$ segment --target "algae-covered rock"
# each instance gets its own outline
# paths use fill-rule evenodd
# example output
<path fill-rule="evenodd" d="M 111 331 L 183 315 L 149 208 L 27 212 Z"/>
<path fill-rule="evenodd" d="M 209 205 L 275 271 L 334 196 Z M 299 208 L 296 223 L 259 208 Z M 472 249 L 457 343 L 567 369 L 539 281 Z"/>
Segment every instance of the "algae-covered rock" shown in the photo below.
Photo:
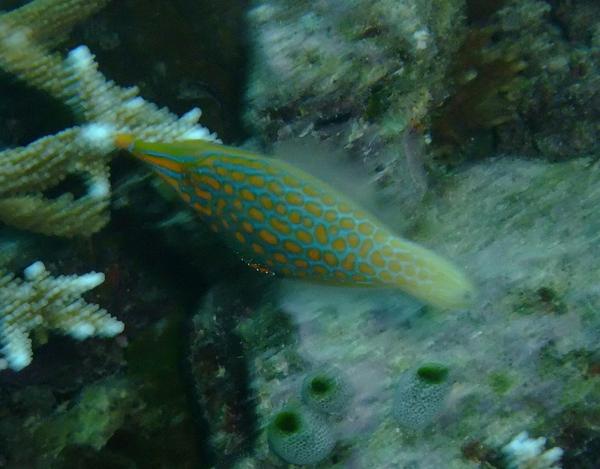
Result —
<path fill-rule="evenodd" d="M 450 63 L 465 33 L 463 0 L 369 0 L 302 2 L 283 0 L 258 0 L 253 2 L 248 17 L 251 43 L 250 66 L 244 118 L 256 137 L 267 145 L 308 135 L 329 141 L 336 147 L 348 150 L 352 157 L 364 163 L 374 175 L 378 186 L 399 198 L 421 197 L 428 182 L 423 167 L 429 159 L 425 143 L 431 108 L 439 105 L 446 95 L 446 77 Z"/>
<path fill-rule="evenodd" d="M 249 14 L 252 52 L 245 121 L 266 143 L 309 134 L 332 140 L 369 164 L 369 168 L 383 186 L 393 185 L 396 192 L 414 181 L 419 159 L 434 177 L 466 159 L 484 158 L 499 150 L 562 160 L 598 151 L 598 73 L 599 35 L 596 22 L 589 20 L 598 16 L 600 5 L 592 0 L 579 2 L 530 0 L 491 1 L 403 0 L 300 2 L 281 0 L 256 0 Z M 409 141 L 415 132 L 429 145 L 417 150 Z M 412 177 L 404 179 L 404 172 L 410 172 Z"/>
<path fill-rule="evenodd" d="M 287 283 L 279 293 L 280 308 L 292 319 L 297 339 L 270 350 L 269 361 L 278 358 L 280 373 L 274 374 L 264 367 L 253 367 L 251 376 L 259 422 L 267 422 L 279 404 L 292 397 L 313 366 L 336 366 L 347 376 L 355 394 L 345 420 L 336 425 L 337 444 L 328 467 L 366 466 L 381 467 L 473 467 L 473 463 L 502 464 L 501 449 L 523 430 L 547 438 L 550 446 L 564 448 L 566 457 L 586 462 L 596 440 L 592 418 L 581 419 L 578 415 L 597 415 L 600 407 L 597 349 L 600 301 L 595 272 L 598 224 L 595 215 L 600 194 L 600 166 L 590 159 L 550 164 L 540 161 L 503 157 L 466 168 L 447 178 L 423 207 L 412 230 L 413 238 L 438 249 L 464 267 L 479 289 L 474 303 L 465 310 L 443 314 L 403 299 L 393 292 L 341 289 Z M 393 415 L 398 374 L 427 362 L 440 362 L 453 371 L 444 393 L 446 407 L 417 435 L 401 430 Z M 260 437 L 252 460 L 256 465 L 268 460 L 266 442 Z M 305 364 L 299 368 L 285 367 L 284 357 L 294 355 Z M 260 307 L 252 320 L 260 323 Z"/>
<path fill-rule="evenodd" d="M 20 443 L 18 447 L 14 447 L 9 460 L 13 467 L 52 467 L 61 457 L 61 453 L 72 446 L 87 447 L 94 451 L 99 451 L 122 425 L 137 397 L 135 391 L 124 379 L 108 379 L 107 380 L 85 388 L 71 406 L 58 406 L 50 413 L 31 416 L 21 425 L 15 425 L 9 439 Z M 3 426 L 15 424 L 14 420 L 5 420 Z M 32 402 L 24 405 L 33 409 Z M 3 435 L 7 436 L 4 428 Z M 48 395 L 44 394 L 46 401 Z"/>
<path fill-rule="evenodd" d="M 344 2 L 328 1 L 319 3 L 267 0 L 254 2 L 249 15 L 252 30 L 256 32 L 253 45 L 252 73 L 247 94 L 248 108 L 246 119 L 262 137 L 281 138 L 287 133 L 298 134 L 309 129 L 322 130 L 326 134 L 339 129 L 346 132 L 349 145 L 358 138 L 351 133 L 369 132 L 369 121 L 378 123 L 380 132 L 392 134 L 400 132 L 408 126 L 410 119 L 421 120 L 425 115 L 431 96 L 439 85 L 451 53 L 460 45 L 462 1 L 356 1 Z"/>

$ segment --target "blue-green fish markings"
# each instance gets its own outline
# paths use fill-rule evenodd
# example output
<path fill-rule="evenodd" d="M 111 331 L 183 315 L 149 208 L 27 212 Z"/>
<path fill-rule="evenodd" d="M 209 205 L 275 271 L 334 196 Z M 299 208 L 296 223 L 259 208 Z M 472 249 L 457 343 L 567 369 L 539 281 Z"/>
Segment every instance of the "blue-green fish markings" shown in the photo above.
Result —
<path fill-rule="evenodd" d="M 212 230 L 221 233 L 232 248 L 239 252 L 247 263 L 282 276 L 343 285 L 397 287 L 423 301 L 444 308 L 458 308 L 466 305 L 472 295 L 472 286 L 459 269 L 431 251 L 395 235 L 376 218 L 322 181 L 285 162 L 247 151 L 202 140 L 194 140 L 169 143 L 153 143 L 138 141 L 128 135 L 118 135 L 116 145 L 127 150 L 146 163 L 206 220 Z"/>

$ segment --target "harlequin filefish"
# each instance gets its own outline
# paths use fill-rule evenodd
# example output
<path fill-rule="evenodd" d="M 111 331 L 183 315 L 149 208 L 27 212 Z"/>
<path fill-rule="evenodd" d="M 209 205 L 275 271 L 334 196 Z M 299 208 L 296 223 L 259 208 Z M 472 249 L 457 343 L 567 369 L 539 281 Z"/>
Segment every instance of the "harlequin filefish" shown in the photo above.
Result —
<path fill-rule="evenodd" d="M 195 209 L 214 231 L 224 236 L 227 242 L 249 264 L 260 270 L 284 277 L 336 284 L 362 286 L 396 287 L 425 302 L 443 308 L 455 309 L 467 305 L 472 293 L 472 286 L 459 269 L 429 250 L 397 236 L 375 217 L 322 181 L 285 162 L 248 151 L 203 140 L 193 140 L 168 143 L 152 143 L 135 140 L 133 136 L 120 134 L 116 139 L 116 146 L 126 150 L 149 165 L 164 180 L 178 192 L 181 198 Z"/>

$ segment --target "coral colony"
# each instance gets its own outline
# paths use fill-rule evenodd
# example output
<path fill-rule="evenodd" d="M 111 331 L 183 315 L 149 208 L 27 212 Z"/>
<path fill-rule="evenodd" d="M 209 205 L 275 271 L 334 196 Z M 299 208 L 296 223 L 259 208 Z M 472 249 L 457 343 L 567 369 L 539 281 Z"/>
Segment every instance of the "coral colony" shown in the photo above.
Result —
<path fill-rule="evenodd" d="M 0 341 L 3 345 L 1 351 L 5 358 L 7 366 L 18 372 L 30 363 L 32 358 L 31 339 L 27 336 L 31 330 L 55 330 L 81 340 L 92 336 L 111 337 L 123 332 L 124 324 L 114 318 L 97 305 L 86 303 L 80 295 L 104 282 L 104 274 L 94 272 L 79 276 L 67 276 L 51 277 L 42 262 L 38 261 L 25 269 L 23 281 L 8 274 L 0 278 L 0 302 L 3 306 L 0 327 Z"/>
<path fill-rule="evenodd" d="M 108 2 L 104 0 L 36 0 L 18 9 L 0 16 L 0 68 L 31 86 L 47 93 L 71 108 L 79 121 L 79 125 L 39 139 L 24 147 L 7 149 L 0 152 L 0 220 L 8 225 L 45 234 L 66 237 L 87 237 L 104 227 L 109 219 L 110 186 L 108 165 L 115 148 L 113 142 L 115 132 L 134 132 L 142 138 L 169 139 L 194 138 L 215 139 L 214 135 L 198 124 L 200 112 L 197 108 L 179 118 L 165 109 L 161 109 L 139 97 L 136 87 L 124 89 L 105 79 L 98 71 L 93 56 L 84 45 L 74 49 L 64 58 L 51 49 L 75 24 L 103 7 Z M 36 311 L 36 303 L 27 304 L 28 298 L 9 273 L 3 273 L 2 300 L 2 349 L 9 366 L 17 370 L 27 365 L 31 359 L 31 346 L 24 333 L 33 327 L 52 311 Z M 42 192 L 55 186 L 71 174 L 83 175 L 88 190 L 80 198 L 66 192 L 55 199 L 47 199 Z M 77 315 L 90 311 L 78 302 L 74 302 L 81 307 L 70 311 L 71 318 L 65 323 L 51 326 L 77 338 L 84 338 L 81 329 L 69 327 L 77 322 Z M 102 331 L 92 327 L 89 334 L 114 335 L 119 332 L 115 326 Z M 27 311 L 27 315 L 12 311 L 12 304 L 21 304 Z M 85 324 L 87 319 L 83 316 L 80 323 Z"/>

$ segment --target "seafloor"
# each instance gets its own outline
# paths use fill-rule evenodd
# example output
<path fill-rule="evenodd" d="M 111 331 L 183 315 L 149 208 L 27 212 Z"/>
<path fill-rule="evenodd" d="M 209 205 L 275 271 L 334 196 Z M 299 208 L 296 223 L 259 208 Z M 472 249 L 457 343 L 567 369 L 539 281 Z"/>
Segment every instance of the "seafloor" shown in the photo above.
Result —
<path fill-rule="evenodd" d="M 595 0 L 0 0 L 0 281 L 0 454 L 0 468 L 279 468 L 303 462 L 318 468 L 402 468 L 591 469 L 600 467 L 600 26 L 600 4 Z M 266 275 L 245 265 L 236 253 L 144 166 L 112 148 L 84 148 L 69 138 L 87 125 L 107 124 L 163 141 L 198 131 L 194 112 L 181 120 L 161 112 L 107 85 L 105 77 L 120 86 L 137 86 L 144 100 L 181 115 L 196 107 L 202 109 L 201 123 L 224 142 L 289 160 L 336 187 L 376 214 L 389 228 L 451 260 L 473 281 L 476 293 L 469 305 L 450 312 L 418 301 L 396 290 L 330 286 Z M 86 75 L 64 57 L 82 43 L 93 53 L 99 68 Z M 315 403 L 306 384 L 318 374 L 336 385 L 333 394 Z M 284 415 L 300 419 L 302 425 L 278 428 Z M 96 331 L 80 324 L 93 316 Z M 438 370 L 423 382 L 424 370 Z"/>

